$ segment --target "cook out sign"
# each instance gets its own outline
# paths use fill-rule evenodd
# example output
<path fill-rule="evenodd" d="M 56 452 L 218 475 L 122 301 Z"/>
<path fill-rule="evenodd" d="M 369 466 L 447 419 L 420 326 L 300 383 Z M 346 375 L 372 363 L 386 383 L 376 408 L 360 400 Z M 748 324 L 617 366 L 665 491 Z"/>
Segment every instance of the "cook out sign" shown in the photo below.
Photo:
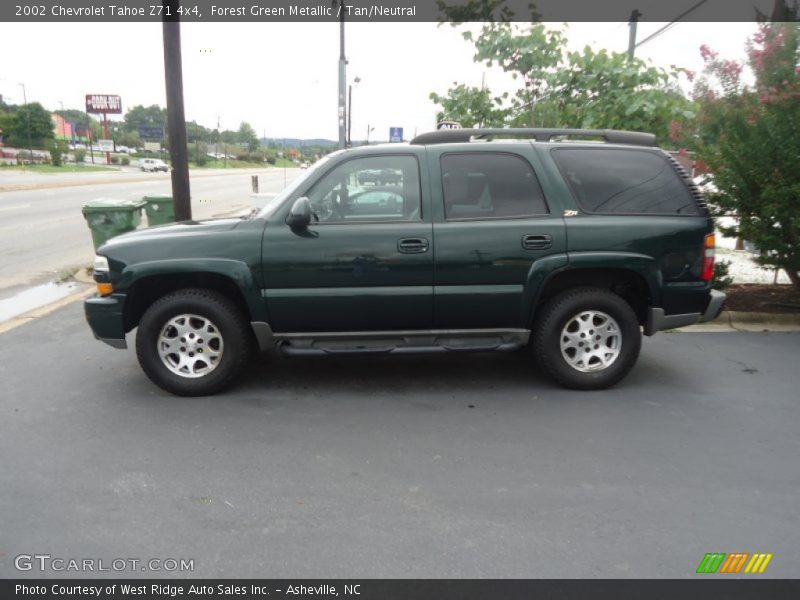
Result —
<path fill-rule="evenodd" d="M 85 96 L 86 104 L 86 113 L 122 114 L 121 96 L 117 95 L 93 94 L 88 94 Z"/>

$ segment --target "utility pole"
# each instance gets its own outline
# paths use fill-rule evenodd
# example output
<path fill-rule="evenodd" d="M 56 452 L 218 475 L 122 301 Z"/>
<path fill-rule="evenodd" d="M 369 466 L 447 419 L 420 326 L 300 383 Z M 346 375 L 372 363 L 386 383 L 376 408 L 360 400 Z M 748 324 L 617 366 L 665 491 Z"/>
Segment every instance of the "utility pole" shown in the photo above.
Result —
<path fill-rule="evenodd" d="M 638 20 L 643 14 L 635 8 L 631 13 L 630 19 L 628 23 L 629 27 L 629 35 L 628 56 L 629 60 L 633 60 L 636 45 L 637 29 Z"/>
<path fill-rule="evenodd" d="M 188 152 L 183 93 L 180 25 L 178 14 L 180 0 L 162 0 L 165 15 L 162 22 L 167 106 L 167 114 L 170 150 L 172 165 L 172 191 L 176 221 L 191 220 L 191 202 L 188 163 Z"/>
<path fill-rule="evenodd" d="M 61 119 L 61 131 L 62 139 L 66 139 L 65 131 L 65 127 L 64 110 L 63 101 L 58 100 L 60 101 L 59 102 L 62 114 L 60 115 Z"/>
<path fill-rule="evenodd" d="M 351 130 L 352 120 L 352 91 L 353 85 L 357 85 L 361 81 L 359 77 L 355 77 L 352 84 L 348 85 L 348 96 L 347 119 L 347 147 L 352 147 Z"/>
<path fill-rule="evenodd" d="M 27 104 L 26 90 L 24 82 L 19 84 L 22 88 L 24 105 L 26 108 L 27 134 L 28 142 L 29 158 L 30 164 L 33 164 L 32 142 L 31 133 L 30 111 Z"/>
<path fill-rule="evenodd" d="M 346 76 L 345 38 L 345 11 L 344 0 L 334 0 L 334 5 L 338 6 L 340 25 L 340 44 L 339 67 L 338 96 L 338 117 L 339 139 L 339 148 L 343 150 L 346 146 L 346 136 L 345 125 L 346 113 L 345 98 Z"/>
<path fill-rule="evenodd" d="M 348 87 L 348 96 L 347 119 L 347 136 L 346 147 L 352 147 L 351 134 L 351 129 L 352 121 L 351 123 L 352 113 L 352 83 Z"/>

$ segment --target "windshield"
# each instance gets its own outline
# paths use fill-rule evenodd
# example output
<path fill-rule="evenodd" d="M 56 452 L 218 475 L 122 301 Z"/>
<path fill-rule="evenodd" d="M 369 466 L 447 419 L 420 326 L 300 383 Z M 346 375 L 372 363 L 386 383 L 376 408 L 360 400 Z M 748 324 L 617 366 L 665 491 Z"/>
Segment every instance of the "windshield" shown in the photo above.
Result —
<path fill-rule="evenodd" d="M 257 214 L 254 218 L 268 218 L 281 206 L 286 199 L 290 196 L 311 176 L 315 173 L 334 157 L 344 152 L 344 150 L 339 150 L 323 157 L 314 164 L 311 168 L 301 175 L 269 201 Z"/>

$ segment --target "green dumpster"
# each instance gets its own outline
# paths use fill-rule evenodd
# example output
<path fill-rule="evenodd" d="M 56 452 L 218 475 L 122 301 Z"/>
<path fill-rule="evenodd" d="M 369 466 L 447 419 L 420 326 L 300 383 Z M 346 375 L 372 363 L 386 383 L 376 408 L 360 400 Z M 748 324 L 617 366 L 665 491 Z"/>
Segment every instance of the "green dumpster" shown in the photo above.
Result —
<path fill-rule="evenodd" d="M 145 196 L 143 199 L 148 222 L 148 226 L 160 225 L 175 222 L 175 217 L 173 200 L 171 196 Z"/>
<path fill-rule="evenodd" d="M 144 203 L 140 200 L 114 199 L 95 199 L 83 205 L 82 212 L 90 229 L 95 249 L 96 249 L 110 239 L 123 233 L 135 230 L 141 221 L 141 209 Z"/>

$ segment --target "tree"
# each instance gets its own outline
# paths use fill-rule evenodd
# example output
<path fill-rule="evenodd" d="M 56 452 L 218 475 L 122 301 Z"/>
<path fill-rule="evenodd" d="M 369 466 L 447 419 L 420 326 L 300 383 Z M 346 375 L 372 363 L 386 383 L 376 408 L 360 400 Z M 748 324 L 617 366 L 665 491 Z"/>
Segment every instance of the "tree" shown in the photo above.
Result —
<path fill-rule="evenodd" d="M 26 105 L 17 106 L 11 121 L 7 143 L 13 146 L 27 146 L 29 131 L 32 146 L 39 148 L 49 147 L 49 142 L 54 138 L 53 123 L 50 112 L 44 109 L 37 101 Z"/>
<path fill-rule="evenodd" d="M 252 126 L 246 122 L 242 122 L 237 133 L 237 141 L 238 143 L 247 145 L 248 152 L 252 153 L 256 151 L 260 144 L 258 136 Z"/>
<path fill-rule="evenodd" d="M 148 127 L 160 127 L 165 130 L 167 123 L 167 113 L 166 109 L 156 105 L 145 107 L 141 105 L 137 105 L 128 110 L 124 117 L 125 127 L 127 131 L 137 131 L 139 127 L 147 126 Z"/>
<path fill-rule="evenodd" d="M 552 90 L 551 80 L 562 60 L 567 40 L 559 30 L 548 30 L 542 23 L 533 23 L 528 26 L 520 27 L 507 22 L 485 24 L 477 38 L 473 39 L 471 32 L 464 32 L 465 39 L 473 41 L 476 49 L 474 61 L 483 62 L 489 67 L 498 66 L 514 78 L 522 80 L 522 86 L 516 93 L 512 101 L 512 112 L 516 115 L 527 114 L 526 124 L 531 127 L 544 125 L 536 115 L 541 103 Z"/>
<path fill-rule="evenodd" d="M 489 90 L 475 87 L 470 87 L 454 82 L 452 87 L 448 90 L 446 95 L 442 96 L 434 92 L 429 96 L 432 101 L 441 107 L 436 116 L 437 121 L 452 120 L 459 122 L 463 127 L 502 127 L 509 114 L 509 109 L 502 108 L 502 102 L 507 96 L 493 98 Z"/>
<path fill-rule="evenodd" d="M 199 124 L 195 121 L 186 122 L 187 136 L 187 140 L 190 142 L 211 142 L 214 138 L 214 132 L 207 128 Z"/>
<path fill-rule="evenodd" d="M 800 289 L 800 209 L 800 170 L 797 165 L 800 152 L 800 34 L 797 23 L 763 23 L 747 45 L 749 66 L 755 77 L 755 85 L 744 85 L 741 76 L 745 65 L 722 58 L 705 45 L 701 49 L 706 69 L 694 90 L 701 107 L 698 120 L 699 156 L 711 169 L 717 191 L 709 196 L 710 203 L 721 213 L 738 216 L 738 224 L 722 230 L 727 236 L 740 236 L 753 242 L 761 250 L 756 262 L 785 270 L 794 286 Z"/>
<path fill-rule="evenodd" d="M 675 142 L 694 116 L 694 104 L 682 94 L 677 84 L 681 69 L 665 70 L 618 52 L 595 51 L 588 46 L 579 52 L 567 52 L 567 37 L 559 30 L 548 30 L 541 22 L 523 26 L 507 22 L 494 22 L 485 24 L 476 38 L 469 31 L 462 34 L 475 45 L 475 62 L 485 62 L 487 67 L 498 66 L 522 84 L 509 101 L 510 107 L 502 107 L 509 96 L 493 97 L 490 91 L 455 84 L 444 97 L 432 92 L 430 98 L 442 107 L 436 115 L 459 120 L 464 125 L 474 124 L 486 126 L 510 125 L 516 127 L 562 127 L 592 129 L 628 129 L 653 132 L 663 142 L 669 139 Z"/>
<path fill-rule="evenodd" d="M 8 112 L 4 112 L 0 111 L 0 142 L 3 142 L 4 144 L 8 143 L 8 137 L 11 133 L 13 125 L 14 118 L 12 114 Z"/>
<path fill-rule="evenodd" d="M 77 126 L 87 127 L 93 119 L 93 118 L 83 111 L 72 109 L 68 109 L 64 110 L 56 110 L 55 113 L 62 117 L 65 121 L 70 122 Z"/>
<path fill-rule="evenodd" d="M 487 91 L 484 98 L 475 95 L 481 90 L 456 86 L 444 97 L 432 95 L 432 99 L 443 106 L 446 100 L 476 123 L 481 123 L 481 112 L 475 109 L 476 104 L 482 111 L 493 110 L 492 117 L 502 117 L 510 126 L 633 129 L 654 132 L 661 141 L 670 138 L 694 117 L 694 106 L 681 92 L 677 84 L 681 69 L 667 70 L 655 67 L 639 59 L 630 60 L 626 54 L 593 49 L 587 46 L 581 52 L 568 52 L 566 35 L 558 30 L 548 30 L 541 22 L 522 26 L 507 22 L 486 23 L 476 38 L 468 31 L 462 35 L 475 44 L 474 60 L 510 73 L 522 86 L 511 96 L 509 109 L 500 108 L 502 97 L 490 102 L 491 96 Z"/>

